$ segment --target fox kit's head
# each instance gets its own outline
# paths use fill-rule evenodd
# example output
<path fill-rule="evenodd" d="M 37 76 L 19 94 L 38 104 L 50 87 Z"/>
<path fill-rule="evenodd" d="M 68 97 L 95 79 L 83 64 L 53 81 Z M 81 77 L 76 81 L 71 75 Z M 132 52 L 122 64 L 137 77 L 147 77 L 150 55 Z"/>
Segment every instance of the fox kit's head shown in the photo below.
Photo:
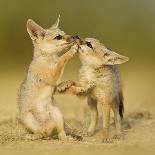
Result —
<path fill-rule="evenodd" d="M 36 52 L 41 52 L 39 53 L 34 53 L 35 55 L 46 54 L 57 54 L 62 51 L 66 48 L 72 45 L 73 40 L 71 36 L 65 34 L 65 32 L 61 31 L 58 26 L 59 26 L 59 16 L 55 24 L 50 27 L 49 29 L 45 29 L 40 26 L 33 21 L 34 20 L 29 19 L 27 22 L 27 30 L 33 43 L 35 48 L 37 49 Z"/>
<path fill-rule="evenodd" d="M 79 47 L 79 56 L 82 63 L 85 64 L 89 65 L 93 67 L 99 67 L 103 65 L 111 65 L 120 64 L 124 63 L 129 60 L 129 58 L 116 53 L 109 49 L 104 46 L 99 40 L 92 38 L 87 38 L 83 40 L 81 39 L 78 44 L 80 44 Z"/>

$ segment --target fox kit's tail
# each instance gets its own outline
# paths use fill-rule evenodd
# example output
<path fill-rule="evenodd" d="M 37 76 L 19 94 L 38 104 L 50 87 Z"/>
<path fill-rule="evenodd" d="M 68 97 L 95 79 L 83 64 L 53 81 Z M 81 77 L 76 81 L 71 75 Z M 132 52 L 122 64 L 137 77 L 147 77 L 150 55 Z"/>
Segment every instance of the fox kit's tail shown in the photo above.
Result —
<path fill-rule="evenodd" d="M 122 92 L 120 92 L 119 97 L 119 112 L 121 119 L 123 119 L 124 107 L 124 101 Z"/>

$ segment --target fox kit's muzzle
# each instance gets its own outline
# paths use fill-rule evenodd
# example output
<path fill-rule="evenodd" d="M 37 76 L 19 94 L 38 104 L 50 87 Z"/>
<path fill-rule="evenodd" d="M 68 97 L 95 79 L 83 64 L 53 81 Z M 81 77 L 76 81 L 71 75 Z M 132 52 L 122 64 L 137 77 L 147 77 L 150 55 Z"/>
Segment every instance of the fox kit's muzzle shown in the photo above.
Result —
<path fill-rule="evenodd" d="M 72 36 L 73 40 L 74 39 L 80 49 L 80 45 L 81 45 L 85 44 L 85 40 L 84 39 L 79 37 L 80 36 L 75 35 L 77 36 Z"/>
<path fill-rule="evenodd" d="M 65 35 L 64 39 L 66 39 L 66 41 L 70 43 L 75 42 L 75 40 L 72 36 L 68 35 Z"/>
<path fill-rule="evenodd" d="M 72 36 L 72 38 L 76 40 L 76 39 L 80 39 L 80 38 L 77 34 L 76 36 Z"/>

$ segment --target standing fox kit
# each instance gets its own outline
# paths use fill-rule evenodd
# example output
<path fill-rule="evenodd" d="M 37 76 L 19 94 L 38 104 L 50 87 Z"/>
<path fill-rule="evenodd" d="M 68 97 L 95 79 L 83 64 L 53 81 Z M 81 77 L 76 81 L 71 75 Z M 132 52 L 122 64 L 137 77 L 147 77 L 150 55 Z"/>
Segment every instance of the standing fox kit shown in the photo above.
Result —
<path fill-rule="evenodd" d="M 116 128 L 117 136 L 121 136 L 121 120 L 123 117 L 123 98 L 121 84 L 120 77 L 118 69 L 116 65 L 124 63 L 129 59 L 124 56 L 118 54 L 105 47 L 104 45 L 97 40 L 92 38 L 87 38 L 84 40 L 78 40 L 79 47 L 78 51 L 80 60 L 81 60 L 82 66 L 79 71 L 79 82 L 74 84 L 69 89 L 66 83 L 62 83 L 57 87 L 57 91 L 61 92 L 65 91 L 70 92 L 77 95 L 82 94 L 88 94 L 88 105 L 90 109 L 91 120 L 90 125 L 88 129 L 88 134 L 93 135 L 96 127 L 98 115 L 97 106 L 98 103 L 101 104 L 102 109 L 103 123 L 103 141 L 107 141 L 111 139 L 109 139 L 109 130 L 110 112 L 111 108 L 114 113 L 114 119 Z"/>
<path fill-rule="evenodd" d="M 29 67 L 27 75 L 20 88 L 18 102 L 19 100 L 19 117 L 21 121 L 27 129 L 31 131 L 34 135 L 42 137 L 47 136 L 51 136 L 55 130 L 58 134 L 58 139 L 65 139 L 66 135 L 64 129 L 64 123 L 63 116 L 59 109 L 55 106 L 55 102 L 53 96 L 54 91 L 58 81 L 61 77 L 64 67 L 68 60 L 71 59 L 76 52 L 77 51 L 73 45 L 73 38 L 66 34 L 58 28 L 59 17 L 57 21 L 50 29 L 44 29 L 40 26 L 36 24 L 33 20 L 27 20 L 27 30 L 33 43 L 34 47 L 34 54 L 33 59 Z M 60 52 L 67 48 L 71 48 L 70 50 L 61 56 L 59 56 Z"/>

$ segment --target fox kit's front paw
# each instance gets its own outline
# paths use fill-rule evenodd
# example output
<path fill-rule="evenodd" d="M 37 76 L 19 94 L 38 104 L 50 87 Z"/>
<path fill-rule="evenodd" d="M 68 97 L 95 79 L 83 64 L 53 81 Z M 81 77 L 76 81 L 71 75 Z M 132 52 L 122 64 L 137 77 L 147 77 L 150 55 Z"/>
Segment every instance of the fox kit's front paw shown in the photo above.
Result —
<path fill-rule="evenodd" d="M 89 131 L 88 129 L 87 133 L 87 137 L 88 135 L 89 137 L 93 136 L 95 131 Z"/>
<path fill-rule="evenodd" d="M 78 95 L 83 95 L 87 94 L 88 90 L 89 89 L 81 88 L 77 88 L 76 93 Z"/>
<path fill-rule="evenodd" d="M 67 90 L 65 89 L 69 89 L 73 84 L 74 86 L 75 82 L 70 80 L 62 82 L 57 86 L 57 91 L 59 92 L 63 92 Z"/>
<path fill-rule="evenodd" d="M 65 141 L 67 138 L 66 133 L 63 131 L 61 131 L 58 135 L 58 139 L 61 140 Z"/>
<path fill-rule="evenodd" d="M 89 85 L 85 87 L 77 88 L 77 95 L 85 95 L 91 92 L 94 87 L 95 87 L 94 83 L 90 83 Z"/>
<path fill-rule="evenodd" d="M 104 131 L 103 133 L 102 142 L 105 143 L 113 143 L 113 139 L 109 137 L 109 135 L 107 131 Z"/>
<path fill-rule="evenodd" d="M 72 57 L 77 53 L 78 49 L 77 45 L 75 45 L 71 48 L 72 52 Z"/>
<path fill-rule="evenodd" d="M 95 132 L 95 126 L 91 124 L 90 125 L 88 129 L 87 134 L 89 136 L 93 136 Z"/>
<path fill-rule="evenodd" d="M 77 45 L 73 45 L 70 50 L 69 53 L 71 58 L 76 54 L 78 50 L 78 46 Z"/>
<path fill-rule="evenodd" d="M 79 48 L 77 44 L 74 45 L 70 48 L 72 49 L 74 54 L 77 53 L 78 49 Z"/>

